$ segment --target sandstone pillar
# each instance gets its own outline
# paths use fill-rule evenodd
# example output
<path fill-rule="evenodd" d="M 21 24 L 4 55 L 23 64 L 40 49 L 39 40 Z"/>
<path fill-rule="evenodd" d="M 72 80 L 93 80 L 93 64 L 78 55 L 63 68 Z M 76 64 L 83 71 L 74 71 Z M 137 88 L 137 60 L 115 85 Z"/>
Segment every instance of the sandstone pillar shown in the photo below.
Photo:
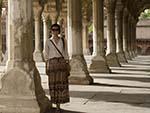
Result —
<path fill-rule="evenodd" d="M 1 63 L 3 58 L 2 45 L 2 37 L 1 28 L 3 27 L 0 27 L 0 63 Z M 2 6 L 2 1 L 0 1 L 0 26 L 2 26 L 1 23 L 1 18 Z"/>
<path fill-rule="evenodd" d="M 134 19 L 133 26 L 133 40 L 134 46 L 133 44 L 133 49 L 135 57 L 137 56 L 137 47 L 136 43 L 137 45 L 136 40 L 136 27 L 137 21 L 138 20 Z"/>
<path fill-rule="evenodd" d="M 134 37 L 135 28 L 134 30 L 135 25 L 135 21 L 133 16 L 132 15 L 131 24 L 131 52 L 134 59 L 135 56 L 134 46 L 135 44 L 134 45 L 135 41 L 134 43 L 135 35 Z"/>
<path fill-rule="evenodd" d="M 93 48 L 92 61 L 90 65 L 90 69 L 89 67 L 90 72 L 94 72 L 109 73 L 110 71 L 106 62 L 105 54 L 104 45 L 104 26 L 103 11 L 103 0 L 93 0 Z"/>
<path fill-rule="evenodd" d="M 49 14 L 47 12 L 43 12 L 42 14 L 43 24 L 43 55 L 45 52 L 45 45 L 47 38 L 48 40 L 49 32 L 50 32 L 48 28 L 48 22 Z"/>
<path fill-rule="evenodd" d="M 41 14 L 42 8 L 39 4 L 38 2 L 34 3 L 33 10 L 34 15 L 35 29 L 35 48 L 33 56 L 34 54 L 34 60 L 37 62 L 42 62 L 43 61 L 43 57 L 41 49 L 41 45 L 40 34 L 40 24 Z"/>
<path fill-rule="evenodd" d="M 8 42 L 7 43 L 8 37 L 7 39 L 8 35 L 8 32 L 7 34 L 8 28 L 8 8 L 6 8 L 3 13 L 5 14 L 2 16 L 6 16 L 3 18 L 5 18 L 4 22 L 5 20 L 5 24 L 6 28 L 4 33 L 6 34 L 5 37 L 5 41 L 2 42 L 5 43 L 5 48 L 4 46 L 5 50 L 3 54 L 3 60 L 1 64 L 4 65 L 6 65 L 6 61 L 8 60 L 8 46 L 7 48 Z M 7 5 L 4 7 L 9 7 Z"/>
<path fill-rule="evenodd" d="M 123 5 L 121 4 L 117 4 L 116 13 L 116 50 L 119 62 L 127 62 L 126 57 L 125 59 L 125 55 L 123 51 Z"/>
<path fill-rule="evenodd" d="M 41 82 L 40 78 L 39 73 L 35 65 L 32 54 L 32 49 L 33 45 L 32 42 L 33 38 L 33 34 L 32 29 L 33 31 L 32 6 L 32 1 L 30 0 L 8 0 L 8 53 L 7 70 L 3 76 L 2 81 L 2 87 L 0 91 L 0 112 L 5 113 L 44 113 L 48 107 L 49 103 L 48 98 L 46 97 L 44 92 L 41 86 Z M 40 105 L 40 110 L 39 108 Z"/>
<path fill-rule="evenodd" d="M 85 55 L 89 55 L 90 54 L 88 42 L 88 25 L 87 27 L 88 23 L 86 15 L 83 16 L 82 26 L 82 30 L 83 44 L 83 54 Z"/>
<path fill-rule="evenodd" d="M 93 80 L 89 74 L 89 73 L 87 69 L 87 65 L 84 58 L 83 54 L 82 45 L 82 26 L 81 9 L 81 0 L 70 0 L 67 2 L 68 8 L 68 38 L 69 52 L 69 56 L 71 56 L 71 62 L 70 60 L 71 68 L 71 74 L 69 80 L 70 83 L 77 84 L 90 84 L 94 81 Z"/>
<path fill-rule="evenodd" d="M 132 43 L 132 24 L 131 23 L 132 19 L 131 14 L 129 14 L 128 21 L 128 51 L 131 58 L 132 59 L 133 58 L 132 53 L 131 47 Z"/>
<path fill-rule="evenodd" d="M 107 16 L 107 49 L 106 56 L 107 62 L 110 67 L 120 67 L 120 64 L 117 57 L 116 50 L 116 45 L 115 30 L 115 12 L 116 0 L 106 0 Z"/>
<path fill-rule="evenodd" d="M 62 7 L 60 12 L 60 16 L 63 21 L 63 25 L 62 32 L 65 34 L 63 34 L 65 37 L 67 41 L 68 39 L 68 34 L 67 21 L 67 0 L 64 0 L 62 3 Z"/>
<path fill-rule="evenodd" d="M 123 14 L 123 48 L 125 55 L 125 56 L 127 60 L 131 60 L 131 58 L 129 54 L 128 47 L 128 12 L 126 8 L 125 7 Z"/>
<path fill-rule="evenodd" d="M 1 27 L 0 28 L 0 63 L 1 63 L 3 58 L 2 45 L 2 36 L 1 31 Z M 3 26 L 1 24 L 1 12 L 0 14 L 0 26 Z M 1 8 L 0 10 L 1 11 Z"/>

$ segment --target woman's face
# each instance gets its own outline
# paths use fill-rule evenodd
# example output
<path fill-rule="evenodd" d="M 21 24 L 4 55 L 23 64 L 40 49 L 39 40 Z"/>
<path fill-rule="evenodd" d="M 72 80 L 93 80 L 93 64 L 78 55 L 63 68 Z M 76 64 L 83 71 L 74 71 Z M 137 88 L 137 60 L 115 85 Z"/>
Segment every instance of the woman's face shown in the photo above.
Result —
<path fill-rule="evenodd" d="M 59 28 L 56 26 L 54 26 L 51 30 L 53 35 L 58 35 L 59 33 Z"/>

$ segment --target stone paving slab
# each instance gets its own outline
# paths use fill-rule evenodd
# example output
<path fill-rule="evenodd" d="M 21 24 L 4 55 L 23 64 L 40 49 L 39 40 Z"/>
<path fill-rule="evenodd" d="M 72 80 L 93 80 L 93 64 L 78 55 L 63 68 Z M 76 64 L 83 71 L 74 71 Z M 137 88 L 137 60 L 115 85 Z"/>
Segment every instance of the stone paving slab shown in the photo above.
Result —
<path fill-rule="evenodd" d="M 130 63 L 120 64 L 124 67 L 111 67 L 112 73 L 110 74 L 90 74 L 94 79 L 94 84 L 90 85 L 69 85 L 70 93 L 70 103 L 67 103 L 62 105 L 63 111 L 62 113 L 150 113 L 150 56 L 140 56 L 130 61 L 128 62 Z M 48 83 L 48 79 L 46 74 L 45 76 L 45 64 L 42 62 L 38 62 L 40 63 L 36 63 L 36 64 L 41 76 L 42 84 L 47 96 L 49 97 Z M 90 63 L 91 56 L 87 56 L 88 63 Z M 47 113 L 54 113 L 55 109 L 52 110 Z"/>
<path fill-rule="evenodd" d="M 127 64 L 123 64 L 122 63 L 123 67 L 117 67 L 111 68 L 112 72 L 111 74 L 90 74 L 94 79 L 94 84 L 90 85 L 71 85 L 69 86 L 70 90 L 70 96 L 71 100 L 70 103 L 69 103 L 62 105 L 63 110 L 64 109 L 63 113 L 150 113 L 150 71 L 149 73 L 150 67 L 150 55 L 148 58 L 146 55 L 146 58 L 142 56 L 142 59 L 141 58 L 140 57 L 135 59 Z M 43 76 L 42 82 L 43 80 L 44 82 L 46 87 L 48 88 L 46 85 L 46 77 Z M 139 62 L 139 61 L 143 59 L 145 59 L 141 62 Z M 90 60 L 90 57 L 88 57 L 88 60 Z M 47 93 L 48 95 L 48 90 Z"/>

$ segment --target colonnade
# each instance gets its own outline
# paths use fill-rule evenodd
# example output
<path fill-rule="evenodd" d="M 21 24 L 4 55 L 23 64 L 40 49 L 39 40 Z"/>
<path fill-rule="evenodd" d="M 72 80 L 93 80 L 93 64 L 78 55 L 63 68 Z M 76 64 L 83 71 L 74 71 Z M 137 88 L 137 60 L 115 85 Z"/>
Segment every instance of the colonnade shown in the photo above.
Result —
<path fill-rule="evenodd" d="M 54 24 L 57 20 L 58 14 L 56 10 L 52 10 L 49 13 L 48 6 L 54 5 L 49 3 L 44 6 L 44 9 L 42 13 L 42 8 L 39 3 L 34 1 L 32 6 L 32 0 L 8 0 L 8 58 L 6 66 L 6 71 L 3 76 L 2 81 L 2 86 L 0 92 L 0 111 L 9 113 L 36 113 L 40 112 L 43 113 L 47 109 L 50 104 L 47 97 L 46 97 L 41 85 L 41 81 L 39 73 L 35 65 L 35 61 L 43 61 L 43 56 L 41 55 L 45 52 L 41 50 L 40 35 L 40 18 L 42 15 L 43 23 L 43 46 L 48 38 L 49 31 L 47 22 L 49 18 L 51 19 Z M 88 36 L 86 35 L 88 30 L 84 30 L 84 35 L 82 31 L 82 14 L 81 9 L 82 9 L 81 0 L 68 0 L 66 7 L 68 12 L 65 11 L 60 13 L 63 18 L 64 16 L 65 25 L 69 34 L 66 34 L 68 42 L 68 49 L 70 58 L 71 70 L 71 74 L 69 79 L 70 83 L 77 84 L 89 84 L 93 83 L 93 80 L 89 73 L 89 72 L 110 73 L 109 67 L 114 66 L 121 66 L 119 62 L 126 62 L 134 57 L 136 52 L 135 43 L 136 22 L 132 16 L 126 8 L 121 7 L 117 8 L 116 18 L 117 23 L 115 28 L 115 22 L 116 0 L 107 0 L 106 6 L 107 10 L 107 49 L 105 55 L 104 44 L 104 4 L 104 0 L 93 0 L 93 49 L 92 60 L 89 69 L 87 67 L 84 56 L 83 52 L 87 49 L 87 41 L 83 42 L 82 36 Z M 33 54 L 33 42 L 32 44 L 33 36 L 33 25 L 35 25 L 35 48 Z M 83 24 L 87 25 L 86 20 Z M 87 29 L 85 25 L 84 29 Z M 132 19 L 132 21 L 128 20 Z M 85 44 L 85 46 L 82 45 Z"/>

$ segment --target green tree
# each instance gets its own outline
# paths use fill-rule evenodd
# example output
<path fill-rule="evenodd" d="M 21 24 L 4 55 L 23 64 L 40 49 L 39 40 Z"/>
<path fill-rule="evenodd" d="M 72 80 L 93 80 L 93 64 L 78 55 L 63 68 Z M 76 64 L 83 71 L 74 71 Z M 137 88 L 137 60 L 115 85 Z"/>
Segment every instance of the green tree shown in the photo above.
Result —
<path fill-rule="evenodd" d="M 141 14 L 139 18 L 142 19 L 150 19 L 150 9 L 145 9 L 147 10 L 144 10 Z"/>

